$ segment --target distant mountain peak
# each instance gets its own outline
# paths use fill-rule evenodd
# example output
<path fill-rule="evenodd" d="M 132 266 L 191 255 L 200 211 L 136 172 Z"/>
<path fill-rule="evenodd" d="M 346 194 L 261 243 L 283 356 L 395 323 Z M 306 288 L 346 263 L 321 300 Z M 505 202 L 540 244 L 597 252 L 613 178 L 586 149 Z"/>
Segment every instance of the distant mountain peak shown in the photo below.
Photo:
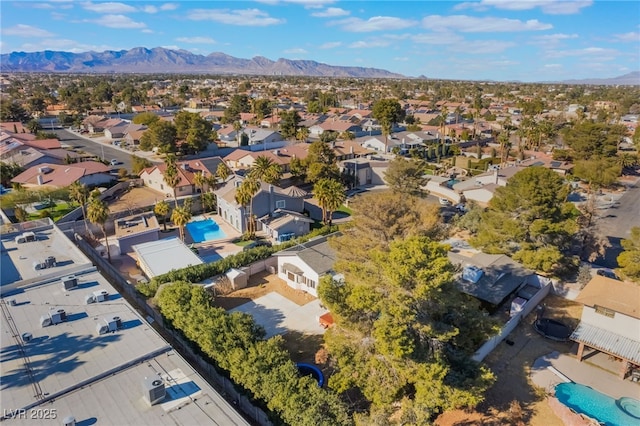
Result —
<path fill-rule="evenodd" d="M 344 66 L 334 66 L 310 60 L 293 60 L 282 58 L 275 61 L 259 55 L 251 59 L 237 58 L 222 52 L 213 52 L 206 56 L 193 53 L 182 49 L 176 50 L 160 47 L 151 48 L 135 47 L 130 50 L 76 53 L 55 51 L 35 52 L 15 52 L 0 55 L 1 72 L 54 72 L 77 73 L 110 73 L 115 72 L 138 73 L 153 73 L 161 71 L 168 73 L 195 73 L 312 76 L 372 78 L 405 78 L 405 76 L 382 69 Z"/>

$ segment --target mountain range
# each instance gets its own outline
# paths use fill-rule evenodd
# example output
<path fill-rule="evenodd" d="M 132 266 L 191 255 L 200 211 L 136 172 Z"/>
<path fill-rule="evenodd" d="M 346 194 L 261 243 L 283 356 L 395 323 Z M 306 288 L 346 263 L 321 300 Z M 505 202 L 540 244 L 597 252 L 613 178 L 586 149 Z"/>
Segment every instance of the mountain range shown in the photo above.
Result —
<path fill-rule="evenodd" d="M 291 60 L 281 58 L 275 61 L 259 56 L 249 59 L 238 58 L 219 52 L 212 53 L 206 56 L 197 54 L 184 50 L 174 50 L 158 47 L 151 49 L 137 47 L 129 50 L 75 53 L 59 51 L 23 52 L 15 52 L 0 55 L 1 72 L 49 72 L 72 73 L 156 73 L 160 70 L 166 73 L 246 74 L 259 75 L 313 76 L 372 78 L 406 78 L 405 76 L 385 70 L 373 68 L 345 66 L 334 66 L 309 60 Z"/>
<path fill-rule="evenodd" d="M 382 69 L 350 66 L 334 66 L 310 60 L 293 60 L 281 58 L 276 61 L 260 56 L 249 59 L 237 58 L 221 52 L 215 52 L 205 56 L 182 50 L 175 50 L 159 47 L 148 49 L 140 46 L 129 50 L 75 53 L 62 51 L 16 52 L 0 55 L 0 72 L 116 73 L 157 73 L 160 69 L 162 73 L 226 74 L 301 76 L 373 78 L 409 78 L 409 77 Z M 640 71 L 635 71 L 624 75 L 605 79 L 588 79 L 541 82 L 548 83 L 608 85 L 640 85 Z M 420 76 L 420 80 L 428 77 Z"/>

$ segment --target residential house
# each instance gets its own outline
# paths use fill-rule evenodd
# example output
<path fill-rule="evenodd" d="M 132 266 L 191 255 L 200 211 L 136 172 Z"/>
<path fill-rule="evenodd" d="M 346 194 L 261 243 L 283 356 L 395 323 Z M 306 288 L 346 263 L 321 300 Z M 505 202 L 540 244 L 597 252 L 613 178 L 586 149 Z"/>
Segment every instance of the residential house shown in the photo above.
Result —
<path fill-rule="evenodd" d="M 339 134 L 347 131 L 352 133 L 356 136 L 360 136 L 364 133 L 362 127 L 358 124 L 353 123 L 347 120 L 347 121 L 340 120 L 333 118 L 335 119 L 329 119 L 321 123 L 311 126 L 309 129 L 310 136 L 318 137 L 325 132 L 331 131 Z"/>
<path fill-rule="evenodd" d="M 139 244 L 156 241 L 160 238 L 160 227 L 157 219 L 153 211 L 117 219 L 114 224 L 115 228 L 115 236 L 116 244 L 119 248 L 120 254 L 124 254 L 133 251 L 133 246 Z"/>
<path fill-rule="evenodd" d="M 580 322 L 570 338 L 578 343 L 577 359 L 579 363 L 585 358 L 586 352 L 597 351 L 607 354 L 620 362 L 619 377 L 624 380 L 628 375 L 631 369 L 640 369 L 640 286 L 630 282 L 625 282 L 601 276 L 596 274 L 579 294 L 576 301 L 583 304 L 583 308 Z"/>
<path fill-rule="evenodd" d="M 104 135 L 108 138 L 113 140 L 116 139 L 120 139 L 124 138 L 127 132 L 129 126 L 129 122 L 122 121 L 112 126 L 108 127 L 104 129 Z"/>
<path fill-rule="evenodd" d="M 301 213 L 280 209 L 276 209 L 272 214 L 264 216 L 258 219 L 261 225 L 262 230 L 267 236 L 275 241 L 280 242 L 288 241 L 294 238 L 309 234 L 311 225 L 315 221 Z"/>
<path fill-rule="evenodd" d="M 107 184 L 115 178 L 110 175 L 109 167 L 101 163 L 93 161 L 84 161 L 86 162 L 64 165 L 45 163 L 31 167 L 12 179 L 11 182 L 19 184 L 26 188 L 35 188 L 43 186 L 57 188 L 63 188 L 77 181 L 90 187 Z"/>
<path fill-rule="evenodd" d="M 307 193 L 295 187 L 291 187 L 284 189 L 268 184 L 264 182 L 260 182 L 260 188 L 251 201 L 251 208 L 238 204 L 236 200 L 236 193 L 242 182 L 243 178 L 237 175 L 233 175 L 218 189 L 215 192 L 217 199 L 218 213 L 221 218 L 228 223 L 235 229 L 243 234 L 247 229 L 247 221 L 250 210 L 256 218 L 262 218 L 269 215 L 273 215 L 276 210 L 286 210 L 292 212 L 302 213 L 304 210 L 304 199 Z M 258 221 L 258 230 L 261 230 L 261 222 Z"/>
<path fill-rule="evenodd" d="M 274 163 L 279 165 L 284 173 L 289 172 L 291 160 L 295 158 L 302 159 L 306 158 L 308 151 L 308 146 L 305 144 L 294 144 L 273 150 L 261 151 L 256 151 L 236 150 L 224 157 L 224 161 L 227 166 L 234 171 L 245 170 L 250 169 L 258 157 L 266 157 Z"/>
<path fill-rule="evenodd" d="M 521 265 L 505 255 L 497 255 L 478 253 L 468 256 L 459 252 L 450 251 L 447 256 L 452 264 L 460 266 L 462 272 L 457 278 L 455 284 L 460 291 L 481 301 L 489 312 L 495 311 L 511 296 L 520 290 L 524 290 L 520 294 L 529 293 L 535 294 L 539 288 L 540 280 L 534 272 L 526 269 Z M 527 286 L 531 286 L 530 290 Z"/>
<path fill-rule="evenodd" d="M 278 271 L 277 275 L 287 283 L 292 289 L 304 291 L 312 295 L 317 297 L 317 288 L 322 277 L 328 274 L 333 274 L 333 268 L 336 258 L 335 251 L 330 245 L 328 239 L 336 234 L 315 238 L 309 241 L 278 252 L 274 254 L 278 262 Z"/>
<path fill-rule="evenodd" d="M 179 197 L 197 194 L 202 189 L 196 187 L 194 180 L 196 173 L 200 172 L 206 176 L 215 176 L 219 164 L 224 163 L 221 157 L 209 157 L 197 159 L 177 162 L 178 175 L 180 179 L 175 189 L 175 196 Z M 145 186 L 164 194 L 167 197 L 174 197 L 174 190 L 164 180 L 164 173 L 166 170 L 166 164 L 162 163 L 145 169 L 141 171 L 140 176 Z"/>
<path fill-rule="evenodd" d="M 140 144 L 141 137 L 147 129 L 147 126 L 143 125 L 134 124 L 132 123 L 127 127 L 126 132 L 124 136 L 124 140 L 126 143 L 126 145 L 132 146 L 136 146 Z"/>
<path fill-rule="evenodd" d="M 80 161 L 81 156 L 75 152 L 62 149 L 55 149 L 41 150 L 28 146 L 21 146 L 17 148 L 1 154 L 1 158 L 5 163 L 16 164 L 23 168 L 27 168 L 41 164 L 47 163 L 56 164 L 74 163 Z"/>
<path fill-rule="evenodd" d="M 260 128 L 250 128 L 248 127 L 241 130 L 248 139 L 248 145 L 244 146 L 240 146 L 241 149 L 253 151 L 268 150 L 283 147 L 287 143 L 279 132 Z"/>

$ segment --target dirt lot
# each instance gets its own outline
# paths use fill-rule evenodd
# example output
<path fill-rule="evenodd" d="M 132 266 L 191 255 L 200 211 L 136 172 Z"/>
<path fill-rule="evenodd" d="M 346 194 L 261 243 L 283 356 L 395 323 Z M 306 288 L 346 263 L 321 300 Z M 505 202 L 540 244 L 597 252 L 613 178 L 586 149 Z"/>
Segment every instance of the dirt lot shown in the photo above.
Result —
<path fill-rule="evenodd" d="M 443 414 L 437 421 L 437 425 L 490 425 L 519 424 L 516 419 L 520 419 L 521 424 L 547 426 L 562 426 L 563 424 L 551 410 L 544 398 L 544 390 L 535 388 L 529 378 L 531 365 L 538 357 L 556 350 L 562 353 L 571 353 L 574 342 L 556 342 L 545 338 L 536 333 L 532 325 L 537 315 L 533 312 L 523 320 L 507 338 L 513 345 L 503 342 L 484 360 L 496 375 L 497 381 L 487 393 L 485 402 L 479 406 L 477 411 L 471 412 L 456 411 Z M 580 304 L 555 296 L 548 296 L 544 301 L 546 308 L 544 316 L 562 321 L 573 328 L 578 324 L 582 309 Z M 519 402 L 521 410 L 515 409 L 510 412 L 511 403 L 515 400 Z"/>
<path fill-rule="evenodd" d="M 250 301 L 258 298 L 274 291 L 280 294 L 295 303 L 302 306 L 316 298 L 305 292 L 296 290 L 289 287 L 283 280 L 265 270 L 250 277 L 246 288 L 233 291 L 225 295 L 219 296 L 214 299 L 214 305 L 221 307 L 226 310 L 232 309 Z"/>

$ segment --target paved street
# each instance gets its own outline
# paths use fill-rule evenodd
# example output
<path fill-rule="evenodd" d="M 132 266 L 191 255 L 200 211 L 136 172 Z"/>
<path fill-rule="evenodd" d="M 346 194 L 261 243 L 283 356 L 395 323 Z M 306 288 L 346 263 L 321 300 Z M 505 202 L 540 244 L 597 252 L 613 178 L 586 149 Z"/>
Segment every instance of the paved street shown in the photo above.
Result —
<path fill-rule="evenodd" d="M 603 235 L 607 236 L 611 245 L 608 249 L 604 257 L 598 259 L 593 263 L 610 268 L 614 268 L 618 267 L 616 258 L 622 250 L 620 243 L 621 239 L 628 238 L 632 227 L 636 226 L 640 226 L 640 178 L 634 176 L 635 182 L 629 183 L 627 191 L 623 195 L 604 196 L 599 204 L 599 211 L 600 218 L 597 224 L 598 228 Z"/>
<path fill-rule="evenodd" d="M 131 152 L 126 150 L 79 135 L 64 129 L 57 129 L 53 131 L 59 136 L 61 144 L 84 151 L 107 161 L 114 159 L 118 160 L 119 164 L 113 167 L 114 169 L 125 168 L 130 171 L 132 170 Z"/>

